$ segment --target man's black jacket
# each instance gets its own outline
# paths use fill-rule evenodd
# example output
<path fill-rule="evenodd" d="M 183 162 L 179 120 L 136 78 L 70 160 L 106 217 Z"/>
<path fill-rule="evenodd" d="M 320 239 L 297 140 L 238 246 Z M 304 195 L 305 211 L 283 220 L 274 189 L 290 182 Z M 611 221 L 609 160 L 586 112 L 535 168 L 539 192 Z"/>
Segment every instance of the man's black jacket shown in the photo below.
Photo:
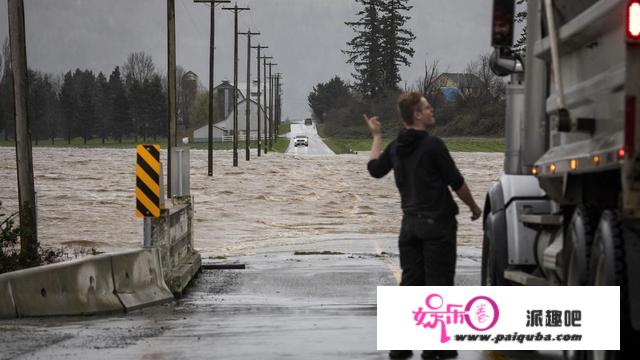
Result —
<path fill-rule="evenodd" d="M 370 160 L 368 164 L 368 169 L 371 175 L 376 178 L 383 178 L 392 168 L 394 171 L 395 181 L 401 195 L 401 205 L 405 214 L 434 213 L 444 217 L 455 216 L 458 212 L 458 208 L 453 199 L 448 187 L 456 191 L 464 184 L 464 180 L 456 166 L 444 142 L 437 137 L 431 136 L 426 132 L 413 129 L 403 129 L 395 140 L 387 146 L 378 159 Z"/>

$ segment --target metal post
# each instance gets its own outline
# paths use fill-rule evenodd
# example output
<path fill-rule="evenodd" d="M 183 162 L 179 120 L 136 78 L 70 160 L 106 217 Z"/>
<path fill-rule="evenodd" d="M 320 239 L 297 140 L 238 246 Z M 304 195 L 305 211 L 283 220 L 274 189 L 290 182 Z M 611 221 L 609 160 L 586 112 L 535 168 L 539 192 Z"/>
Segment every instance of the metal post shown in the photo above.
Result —
<path fill-rule="evenodd" d="M 177 163 L 178 177 L 178 187 L 177 185 L 178 192 L 177 196 L 182 196 L 184 195 L 183 186 L 183 149 L 178 148 L 176 149 L 178 164 Z"/>
<path fill-rule="evenodd" d="M 269 47 L 259 45 L 251 48 L 257 48 L 257 78 L 258 100 L 257 127 L 257 156 L 260 157 L 261 155 L 261 148 L 262 144 L 261 137 L 261 121 L 262 103 L 261 99 L 262 95 L 261 82 L 261 66 L 260 61 L 261 57 L 260 52 L 261 54 L 261 49 L 265 49 Z"/>
<path fill-rule="evenodd" d="M 177 131 L 176 100 L 176 65 L 175 32 L 175 0 L 167 0 L 167 13 L 168 35 L 168 91 L 168 128 L 167 173 L 167 180 L 168 185 L 167 198 L 172 198 L 171 185 L 171 151 L 172 143 L 177 144 Z"/>
<path fill-rule="evenodd" d="M 249 10 L 249 8 L 239 8 L 236 3 L 233 8 L 223 8 L 223 10 L 229 10 L 234 11 L 234 92 L 233 96 L 234 106 L 234 124 L 233 147 L 233 166 L 236 167 L 238 166 L 238 113 L 237 115 L 238 107 L 238 84 L 237 86 L 238 78 L 238 12 L 244 10 Z"/>
<path fill-rule="evenodd" d="M 214 63 L 215 41 L 214 43 L 215 35 L 215 5 L 219 3 L 230 3 L 230 0 L 194 0 L 194 2 L 205 2 L 210 3 L 210 39 L 209 76 L 209 101 L 208 108 L 209 112 L 208 127 L 208 176 L 212 176 L 213 164 L 213 134 L 214 112 L 213 108 L 214 94 Z"/>
<path fill-rule="evenodd" d="M 27 77 L 26 43 L 25 36 L 24 7 L 23 0 L 8 0 L 9 33 L 10 41 L 10 52 L 14 97 L 15 132 L 19 209 L 20 213 L 21 245 L 21 254 L 31 259 L 36 253 L 38 244 L 37 233 L 36 200 L 33 173 L 33 165 L 31 139 L 28 111 L 28 97 L 29 91 Z"/>
<path fill-rule="evenodd" d="M 153 246 L 152 241 L 152 232 L 151 219 L 150 217 L 146 217 L 144 218 L 143 227 L 143 246 L 145 247 L 149 247 Z"/>
<path fill-rule="evenodd" d="M 246 95 L 247 97 L 245 103 L 245 114 L 246 118 L 245 131 L 246 134 L 245 139 L 245 153 L 246 161 L 250 161 L 250 136 L 251 130 L 250 121 L 251 87 L 250 63 L 251 55 L 251 35 L 260 35 L 260 33 L 253 33 L 250 29 L 245 33 L 238 33 L 241 35 L 247 35 L 247 80 Z"/>

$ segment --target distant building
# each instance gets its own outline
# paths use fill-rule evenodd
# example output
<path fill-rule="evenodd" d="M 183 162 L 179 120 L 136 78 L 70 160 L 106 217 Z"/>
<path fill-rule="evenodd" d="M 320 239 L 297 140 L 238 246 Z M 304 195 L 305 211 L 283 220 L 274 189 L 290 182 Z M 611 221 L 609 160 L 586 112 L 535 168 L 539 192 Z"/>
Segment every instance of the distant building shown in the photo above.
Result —
<path fill-rule="evenodd" d="M 218 119 L 226 119 L 231 111 L 233 110 L 233 95 L 234 85 L 227 80 L 223 80 L 222 83 L 214 88 L 214 92 L 217 96 Z M 242 101 L 245 97 L 241 87 L 238 87 L 238 101 Z"/>
<path fill-rule="evenodd" d="M 442 73 L 435 81 L 435 88 L 440 90 L 441 94 L 448 100 L 460 95 L 460 96 L 475 95 L 481 93 L 482 83 L 480 79 L 475 74 L 455 73 Z"/>
<path fill-rule="evenodd" d="M 216 86 L 213 93 L 217 94 L 218 114 L 218 118 L 227 118 L 229 114 L 233 109 L 233 93 L 234 85 L 228 80 L 223 80 L 220 85 Z M 262 83 L 261 85 L 261 89 L 258 89 L 257 80 L 253 80 L 251 86 L 250 93 L 250 99 L 251 99 L 257 102 L 259 94 L 262 92 Z M 245 81 L 244 83 L 238 83 L 238 103 L 246 98 L 246 89 L 247 85 Z M 263 106 L 265 103 L 265 96 L 261 100 Z"/>
<path fill-rule="evenodd" d="M 194 100 L 197 94 L 198 84 L 198 77 L 193 71 L 186 71 L 180 80 L 181 91 L 177 106 L 177 120 L 179 125 L 185 128 L 189 127 L 190 121 L 190 115 L 189 111 Z"/>
<path fill-rule="evenodd" d="M 246 136 L 246 107 L 250 105 L 250 137 L 254 138 L 257 136 L 258 114 L 259 110 L 261 114 L 261 135 L 264 134 L 264 124 L 265 114 L 262 105 L 259 109 L 257 102 L 252 99 L 248 100 L 244 98 L 238 104 L 238 128 L 239 136 Z M 213 141 L 223 141 L 225 137 L 233 136 L 234 126 L 233 122 L 234 120 L 233 108 L 231 107 L 227 115 L 223 120 L 216 123 L 213 127 Z M 208 141 L 208 125 L 206 125 L 193 131 L 193 142 L 204 142 Z M 232 98 L 228 103 L 232 104 Z"/>

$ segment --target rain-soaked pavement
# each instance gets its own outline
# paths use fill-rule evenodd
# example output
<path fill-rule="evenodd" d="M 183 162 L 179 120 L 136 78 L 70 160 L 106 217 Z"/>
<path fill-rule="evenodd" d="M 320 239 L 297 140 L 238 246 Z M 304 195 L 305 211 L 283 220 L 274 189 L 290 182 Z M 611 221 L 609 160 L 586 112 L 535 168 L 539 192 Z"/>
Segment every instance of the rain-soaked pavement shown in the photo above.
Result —
<path fill-rule="evenodd" d="M 366 172 L 367 155 L 313 155 L 318 144 L 311 140 L 309 148 L 298 148 L 287 155 L 271 153 L 233 168 L 231 152 L 216 152 L 214 156 L 214 177 L 206 177 L 206 151 L 192 151 L 192 193 L 195 198 L 195 245 L 203 254 L 205 263 L 239 263 L 247 265 L 245 270 L 204 270 L 183 298 L 172 303 L 126 314 L 94 317 L 0 320 L 0 359 L 254 359 L 387 359 L 386 351 L 376 351 L 376 285 L 396 285 L 399 276 L 396 237 L 400 219 L 399 200 L 391 175 L 382 180 L 372 180 Z M 134 149 L 70 149 L 34 148 L 34 169 L 38 194 L 40 240 L 45 245 L 69 249 L 86 248 L 107 251 L 138 247 L 142 237 L 142 225 L 134 216 Z M 467 210 L 462 206 L 459 219 L 457 285 L 479 285 L 481 224 L 469 222 Z M 484 194 L 502 168 L 502 154 L 454 153 L 454 157 L 480 203 L 484 201 Z M 17 208 L 14 153 L 12 148 L 0 148 L 0 198 L 6 211 Z M 468 351 L 460 354 L 459 359 L 560 359 L 559 354 L 527 352 L 504 353 Z M 314 128 L 292 128 L 304 132 L 314 141 Z"/>
<path fill-rule="evenodd" d="M 376 351 L 376 285 L 396 285 L 394 274 L 398 256 L 393 252 L 394 239 L 374 238 L 335 240 L 316 245 L 307 245 L 288 252 L 280 251 L 213 261 L 247 265 L 245 270 L 204 270 L 194 282 L 186 296 L 176 302 L 123 315 L 80 318 L 27 319 L 0 321 L 0 359 L 254 359 L 307 359 L 312 360 L 387 359 L 387 351 Z M 477 285 L 480 249 L 471 247 L 464 247 L 459 250 L 456 284 L 461 285 Z M 462 360 L 483 359 L 560 359 L 559 354 L 524 352 L 500 353 L 463 350 L 458 358 Z M 351 252 L 340 253 L 348 248 Z"/>

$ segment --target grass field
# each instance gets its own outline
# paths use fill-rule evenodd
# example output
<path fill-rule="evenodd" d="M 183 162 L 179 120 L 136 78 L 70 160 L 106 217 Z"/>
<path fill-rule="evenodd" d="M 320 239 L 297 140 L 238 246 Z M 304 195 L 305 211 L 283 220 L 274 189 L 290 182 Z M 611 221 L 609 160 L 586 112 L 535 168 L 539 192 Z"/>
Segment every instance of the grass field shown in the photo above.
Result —
<path fill-rule="evenodd" d="M 288 123 L 281 123 L 279 127 L 279 132 L 282 136 L 283 135 L 290 132 L 291 130 L 291 125 Z"/>
<path fill-rule="evenodd" d="M 101 148 L 133 148 L 138 144 L 160 144 L 161 148 L 166 149 L 167 145 L 166 138 L 158 138 L 154 141 L 151 137 L 145 141 L 139 137 L 137 143 L 134 138 L 123 139 L 121 143 L 112 140 L 102 143 L 101 139 L 89 139 L 85 145 L 81 138 L 74 138 L 69 145 L 65 139 L 56 139 L 53 144 L 48 140 L 39 141 L 37 146 L 34 140 L 33 146 L 54 147 Z M 505 152 L 505 142 L 503 138 L 482 138 L 460 137 L 443 138 L 451 152 Z M 363 151 L 369 151 L 371 147 L 371 139 L 347 139 L 328 137 L 324 131 L 324 124 L 317 124 L 318 133 L 328 146 L 337 154 L 345 154 Z M 288 149 L 289 139 L 283 137 L 276 140 L 273 146 L 273 151 L 283 153 Z M 213 146 L 215 150 L 233 150 L 233 142 L 214 142 Z M 191 142 L 188 147 L 195 149 L 208 149 L 208 142 Z M 287 134 L 290 130 L 290 124 L 281 124 L 280 129 L 280 134 Z M 11 141 L 0 140 L 0 146 L 14 147 L 15 143 Z M 393 138 L 383 138 L 383 149 L 391 142 Z M 242 150 L 245 146 L 245 141 L 239 141 L 238 148 Z M 250 147 L 254 150 L 257 146 L 257 141 L 252 141 Z"/>
<path fill-rule="evenodd" d="M 505 152 L 505 140 L 501 138 L 450 137 L 443 139 L 451 152 Z M 317 125 L 319 135 L 323 138 L 324 142 L 337 154 L 345 154 L 362 151 L 369 151 L 371 148 L 371 139 L 345 139 L 326 137 L 324 130 L 324 124 Z M 383 149 L 394 139 L 391 138 L 383 138 Z"/>

